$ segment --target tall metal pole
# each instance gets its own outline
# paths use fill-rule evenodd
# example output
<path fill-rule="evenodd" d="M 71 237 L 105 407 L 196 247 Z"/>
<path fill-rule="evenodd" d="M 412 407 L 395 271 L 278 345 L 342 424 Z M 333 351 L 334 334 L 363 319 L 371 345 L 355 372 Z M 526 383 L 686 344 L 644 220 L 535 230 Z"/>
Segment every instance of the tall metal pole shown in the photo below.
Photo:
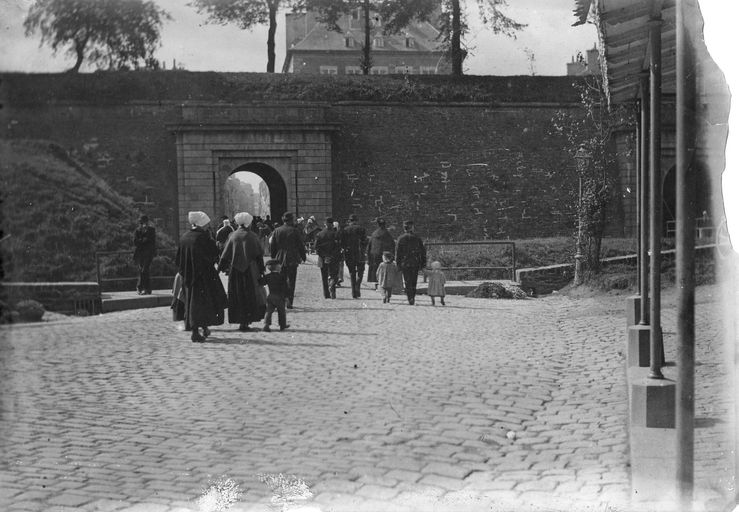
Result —
<path fill-rule="evenodd" d="M 649 78 L 647 73 L 642 75 L 640 84 L 641 92 L 641 99 L 640 103 L 641 115 L 640 124 L 641 122 L 640 141 L 641 151 L 640 155 L 641 167 L 639 196 L 640 208 L 640 221 L 639 232 L 641 256 L 639 269 L 640 279 L 640 325 L 649 325 L 649 265 L 648 258 L 649 236 L 649 178 L 650 174 L 649 165 L 649 131 L 650 123 Z"/>
<path fill-rule="evenodd" d="M 640 122 L 637 122 L 635 132 L 636 155 L 635 160 L 635 204 L 636 248 L 637 290 L 641 291 L 641 273 L 640 269 L 642 264 L 641 241 L 641 182 L 640 184 L 642 170 L 641 165 L 641 157 L 643 150 L 641 143 L 641 132 L 642 128 Z M 640 103 L 636 102 L 635 107 L 638 113 L 640 107 Z"/>
<path fill-rule="evenodd" d="M 649 377 L 655 379 L 664 379 L 661 370 L 663 353 L 661 345 L 662 341 L 660 315 L 661 283 L 661 248 L 662 228 L 661 153 L 661 31 L 662 21 L 660 12 L 649 21 L 650 87 L 650 191 L 651 195 L 650 208 L 650 287 L 651 291 L 650 306 L 650 366 Z"/>
<path fill-rule="evenodd" d="M 677 0 L 676 9 L 676 104 L 677 108 L 676 129 L 676 179 L 677 197 L 676 236 L 676 275 L 678 287 L 677 314 L 677 380 L 676 384 L 677 404 L 676 417 L 677 451 L 677 479 L 681 510 L 692 510 L 694 469 L 694 422 L 695 322 L 694 317 L 695 295 L 695 170 L 690 169 L 691 157 L 694 150 L 695 102 L 695 68 L 687 22 L 689 16 L 686 12 L 687 0 Z"/>

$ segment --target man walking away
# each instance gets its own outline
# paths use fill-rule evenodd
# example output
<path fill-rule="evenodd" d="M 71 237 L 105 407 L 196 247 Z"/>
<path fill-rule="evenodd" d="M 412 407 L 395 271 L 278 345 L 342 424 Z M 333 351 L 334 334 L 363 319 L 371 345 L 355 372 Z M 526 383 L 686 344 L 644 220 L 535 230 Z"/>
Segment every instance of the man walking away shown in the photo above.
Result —
<path fill-rule="evenodd" d="M 315 247 L 321 272 L 324 298 L 336 299 L 336 287 L 338 280 L 338 276 L 341 251 L 340 243 L 337 232 L 334 227 L 334 223 L 333 218 L 329 217 L 326 220 L 325 228 L 316 235 Z"/>
<path fill-rule="evenodd" d="M 222 251 L 228 238 L 231 233 L 235 231 L 234 227 L 231 225 L 230 221 L 227 216 L 222 216 L 222 225 L 217 231 L 215 237 L 216 243 L 218 247 L 219 251 Z"/>
<path fill-rule="evenodd" d="M 384 219 L 377 219 L 377 229 L 370 235 L 367 251 L 367 256 L 368 270 L 367 281 L 375 283 L 375 290 L 378 286 L 377 271 L 379 266 L 383 261 L 383 256 L 385 252 L 390 252 L 393 256 L 395 253 L 395 241 L 392 236 L 386 228 L 386 223 Z"/>
<path fill-rule="evenodd" d="M 413 222 L 408 220 L 403 225 L 405 233 L 398 238 L 396 252 L 396 262 L 403 275 L 404 285 L 409 305 L 415 305 L 416 288 L 419 270 L 426 267 L 426 250 L 421 239 L 414 232 L 414 226 Z"/>
<path fill-rule="evenodd" d="M 156 239 L 155 228 L 149 225 L 149 217 L 143 214 L 139 219 L 139 225 L 134 234 L 134 238 L 133 242 L 135 247 L 133 257 L 134 261 L 138 266 L 139 274 L 136 288 L 139 295 L 151 294 L 152 290 L 150 279 L 150 267 L 153 259 L 156 254 Z"/>
<path fill-rule="evenodd" d="M 294 301 L 297 271 L 299 264 L 306 262 L 306 252 L 301 232 L 295 226 L 294 214 L 290 212 L 285 212 L 282 217 L 283 224 L 279 227 L 275 229 L 271 237 L 270 248 L 270 254 L 271 258 L 277 260 L 281 267 L 280 271 L 287 281 L 288 287 L 288 291 L 286 299 L 286 308 L 292 309 Z"/>
<path fill-rule="evenodd" d="M 360 287 L 363 279 L 365 267 L 365 259 L 368 240 L 365 229 L 360 225 L 356 214 L 349 215 L 349 225 L 342 231 L 341 242 L 344 258 L 350 274 L 351 285 L 353 298 L 361 298 Z"/>

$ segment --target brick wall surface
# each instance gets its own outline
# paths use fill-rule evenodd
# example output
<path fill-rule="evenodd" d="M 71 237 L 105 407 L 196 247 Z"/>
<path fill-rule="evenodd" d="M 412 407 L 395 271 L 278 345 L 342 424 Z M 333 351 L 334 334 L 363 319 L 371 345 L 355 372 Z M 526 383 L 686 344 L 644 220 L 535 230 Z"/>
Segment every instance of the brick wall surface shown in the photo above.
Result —
<path fill-rule="evenodd" d="M 549 133 L 550 120 L 558 108 L 574 109 L 569 89 L 562 92 L 563 101 L 551 103 L 552 88 L 545 89 L 549 103 L 535 102 L 527 96 L 528 103 L 396 103 L 339 101 L 312 109 L 305 105 L 311 122 L 336 123 L 331 140 L 330 202 L 333 215 L 343 219 L 355 211 L 369 228 L 371 219 L 382 215 L 391 226 L 399 226 L 403 219 L 413 218 L 422 237 L 433 239 L 501 239 L 570 234 L 574 228 L 574 167 L 563 150 L 564 141 Z M 157 220 L 159 228 L 177 237 L 181 227 L 178 200 L 194 199 L 213 216 L 213 182 L 188 176 L 197 190 L 178 190 L 178 157 L 211 175 L 211 150 L 200 148 L 178 156 L 174 126 L 198 119 L 198 108 L 182 105 L 191 95 L 180 92 L 184 101 L 117 98 L 122 92 L 111 93 L 104 101 L 92 96 L 88 101 L 70 85 L 65 97 L 3 104 L 0 137 L 48 138 L 68 149 L 74 157 L 109 181 L 116 190 L 138 202 L 140 209 Z M 305 154 L 297 183 L 306 187 L 300 215 L 323 214 L 323 195 L 315 180 L 315 169 L 322 159 L 320 148 L 315 155 Z M 214 115 L 211 108 L 203 125 L 232 122 L 259 110 L 246 105 L 223 106 L 223 116 Z M 275 117 L 262 122 L 297 122 L 289 102 L 270 101 Z M 187 136 L 208 140 L 207 134 L 191 133 Z M 241 143 L 249 150 L 258 138 Z M 611 222 L 617 226 L 623 220 L 613 217 Z M 529 91 L 538 77 L 530 77 Z M 306 132 L 306 143 L 316 136 Z M 193 79 L 193 91 L 202 86 Z M 272 135 L 264 140 L 279 142 Z M 81 89 L 87 81 L 73 86 Z"/>

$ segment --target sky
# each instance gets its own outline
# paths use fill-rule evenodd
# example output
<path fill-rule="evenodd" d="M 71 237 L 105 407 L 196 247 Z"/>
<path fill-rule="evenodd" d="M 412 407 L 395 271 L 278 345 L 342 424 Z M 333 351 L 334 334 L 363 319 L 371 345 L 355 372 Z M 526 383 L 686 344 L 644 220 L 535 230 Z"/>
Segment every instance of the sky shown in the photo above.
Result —
<path fill-rule="evenodd" d="M 523 75 L 534 73 L 538 75 L 566 75 L 566 65 L 576 53 L 593 47 L 597 39 L 593 26 L 589 24 L 572 28 L 574 0 L 508 0 L 507 16 L 529 25 L 513 39 L 494 34 L 476 20 L 476 0 L 466 0 L 471 30 L 466 43 L 473 48 L 465 64 L 465 73 L 481 75 Z M 172 15 L 173 20 L 165 24 L 162 35 L 162 45 L 155 56 L 170 68 L 174 62 L 190 71 L 241 71 L 260 72 L 266 70 L 266 27 L 261 26 L 245 32 L 234 25 L 219 26 L 206 23 L 205 17 L 186 4 L 191 0 L 154 0 Z M 60 52 L 55 57 L 47 47 L 39 47 L 39 36 L 25 37 L 22 23 L 33 0 L 0 0 L 0 71 L 43 72 L 60 72 L 72 67 L 73 60 Z M 739 35 L 735 25 L 739 8 L 735 0 L 701 0 L 700 4 L 705 22 L 705 41 L 712 56 L 724 72 L 732 91 L 739 91 L 739 73 L 734 52 L 739 45 Z M 723 178 L 725 197 L 739 197 L 739 145 L 736 130 L 730 130 L 726 166 Z M 725 206 L 734 245 L 739 247 L 739 201 L 726 201 Z M 278 16 L 276 40 L 276 70 L 281 70 L 285 55 L 284 12 Z M 736 108 L 730 113 L 730 126 L 739 126 L 739 115 Z M 533 61 L 527 57 L 527 52 L 533 53 Z"/>

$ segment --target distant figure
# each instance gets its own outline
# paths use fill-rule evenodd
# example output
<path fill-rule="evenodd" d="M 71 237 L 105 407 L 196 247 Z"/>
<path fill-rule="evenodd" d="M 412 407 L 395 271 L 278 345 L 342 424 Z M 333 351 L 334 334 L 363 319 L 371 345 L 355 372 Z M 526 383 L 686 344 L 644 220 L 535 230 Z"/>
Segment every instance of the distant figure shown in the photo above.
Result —
<path fill-rule="evenodd" d="M 235 230 L 227 216 L 222 216 L 222 226 L 218 229 L 216 233 L 215 238 L 219 251 L 222 251 L 226 241 L 231 233 Z"/>
<path fill-rule="evenodd" d="M 377 224 L 378 228 L 372 233 L 369 239 L 367 249 L 367 255 L 368 269 L 367 282 L 375 282 L 375 289 L 378 289 L 377 276 L 377 269 L 383 260 L 383 252 L 388 252 L 395 253 L 395 241 L 392 236 L 386 228 L 386 223 L 384 219 L 377 219 Z"/>
<path fill-rule="evenodd" d="M 351 214 L 349 218 L 349 225 L 345 228 L 341 234 L 341 242 L 344 259 L 349 270 L 352 290 L 352 298 L 361 298 L 360 289 L 364 274 L 366 257 L 366 253 L 368 242 L 366 231 L 359 223 L 357 214 Z"/>
<path fill-rule="evenodd" d="M 286 279 L 280 272 L 280 265 L 278 260 L 271 259 L 266 262 L 267 269 L 270 271 L 260 280 L 260 284 L 268 287 L 266 314 L 264 319 L 265 323 L 263 329 L 266 333 L 271 331 L 271 326 L 272 314 L 276 310 L 278 314 L 278 324 L 281 331 L 286 329 L 290 326 L 286 322 L 286 299 L 288 291 L 288 287 Z"/>
<path fill-rule="evenodd" d="M 383 260 L 378 267 L 376 276 L 379 287 L 383 289 L 383 303 L 389 303 L 394 291 L 402 290 L 402 276 L 399 269 L 393 260 L 393 254 L 386 250 L 383 254 Z"/>
<path fill-rule="evenodd" d="M 288 291 L 286 299 L 286 306 L 289 310 L 293 307 L 298 266 L 306 261 L 306 253 L 302 235 L 295 225 L 294 216 L 292 212 L 285 212 L 282 217 L 283 225 L 275 229 L 272 235 L 270 245 L 270 255 L 272 259 L 276 259 L 280 263 L 282 275 L 286 278 L 288 286 Z"/>
<path fill-rule="evenodd" d="M 314 216 L 310 216 L 307 220 L 305 225 L 304 232 L 304 238 L 306 246 L 306 250 L 311 253 L 315 253 L 314 248 L 315 237 L 317 233 L 321 231 L 321 229 L 316 220 Z"/>
<path fill-rule="evenodd" d="M 192 331 L 191 341 L 196 342 L 203 342 L 210 334 L 209 326 L 222 324 L 224 320 L 224 310 L 228 301 L 215 266 L 218 259 L 218 250 L 215 241 L 207 230 L 210 219 L 203 211 L 192 211 L 187 216 L 192 228 L 182 235 L 176 257 L 178 271 L 182 278 L 182 286 L 184 290 L 184 317 L 186 330 Z"/>
<path fill-rule="evenodd" d="M 324 298 L 329 299 L 335 299 L 341 253 L 340 241 L 334 225 L 333 217 L 326 218 L 325 228 L 316 235 L 315 248 L 318 258 L 318 266 L 320 267 Z"/>
<path fill-rule="evenodd" d="M 428 289 L 427 294 L 430 296 L 432 305 L 435 305 L 435 297 L 439 297 L 442 306 L 445 306 L 445 284 L 446 280 L 443 271 L 441 270 L 442 264 L 438 261 L 431 262 L 431 270 L 428 275 Z"/>
<path fill-rule="evenodd" d="M 136 288 L 139 295 L 151 294 L 152 290 L 150 279 L 150 267 L 153 259 L 156 254 L 156 237 L 155 228 L 149 225 L 149 218 L 145 215 L 141 215 L 139 219 L 139 225 L 134 233 L 133 240 L 134 247 L 133 260 L 138 266 L 139 273 Z"/>
<path fill-rule="evenodd" d="M 218 266 L 219 270 L 228 272 L 228 323 L 233 324 L 239 324 L 239 332 L 249 332 L 249 323 L 260 321 L 264 316 L 266 308 L 266 300 L 262 293 L 263 289 L 258 283 L 264 272 L 264 253 L 258 237 L 250 228 L 253 218 L 248 212 L 240 212 L 234 217 L 239 228 L 231 234 L 225 244 Z"/>
<path fill-rule="evenodd" d="M 339 255 L 339 260 L 337 272 L 337 276 L 336 287 L 341 287 L 341 283 L 343 283 L 344 269 L 344 265 L 345 263 L 343 251 L 340 250 Z M 333 221 L 333 227 L 337 234 L 337 239 L 340 245 L 343 234 L 343 229 L 339 221 Z"/>
<path fill-rule="evenodd" d="M 426 267 L 426 250 L 421 239 L 414 233 L 414 223 L 411 221 L 405 221 L 403 226 L 405 233 L 398 238 L 396 249 L 396 263 L 403 274 L 404 286 L 409 305 L 415 305 L 416 286 L 419 270 Z"/>

